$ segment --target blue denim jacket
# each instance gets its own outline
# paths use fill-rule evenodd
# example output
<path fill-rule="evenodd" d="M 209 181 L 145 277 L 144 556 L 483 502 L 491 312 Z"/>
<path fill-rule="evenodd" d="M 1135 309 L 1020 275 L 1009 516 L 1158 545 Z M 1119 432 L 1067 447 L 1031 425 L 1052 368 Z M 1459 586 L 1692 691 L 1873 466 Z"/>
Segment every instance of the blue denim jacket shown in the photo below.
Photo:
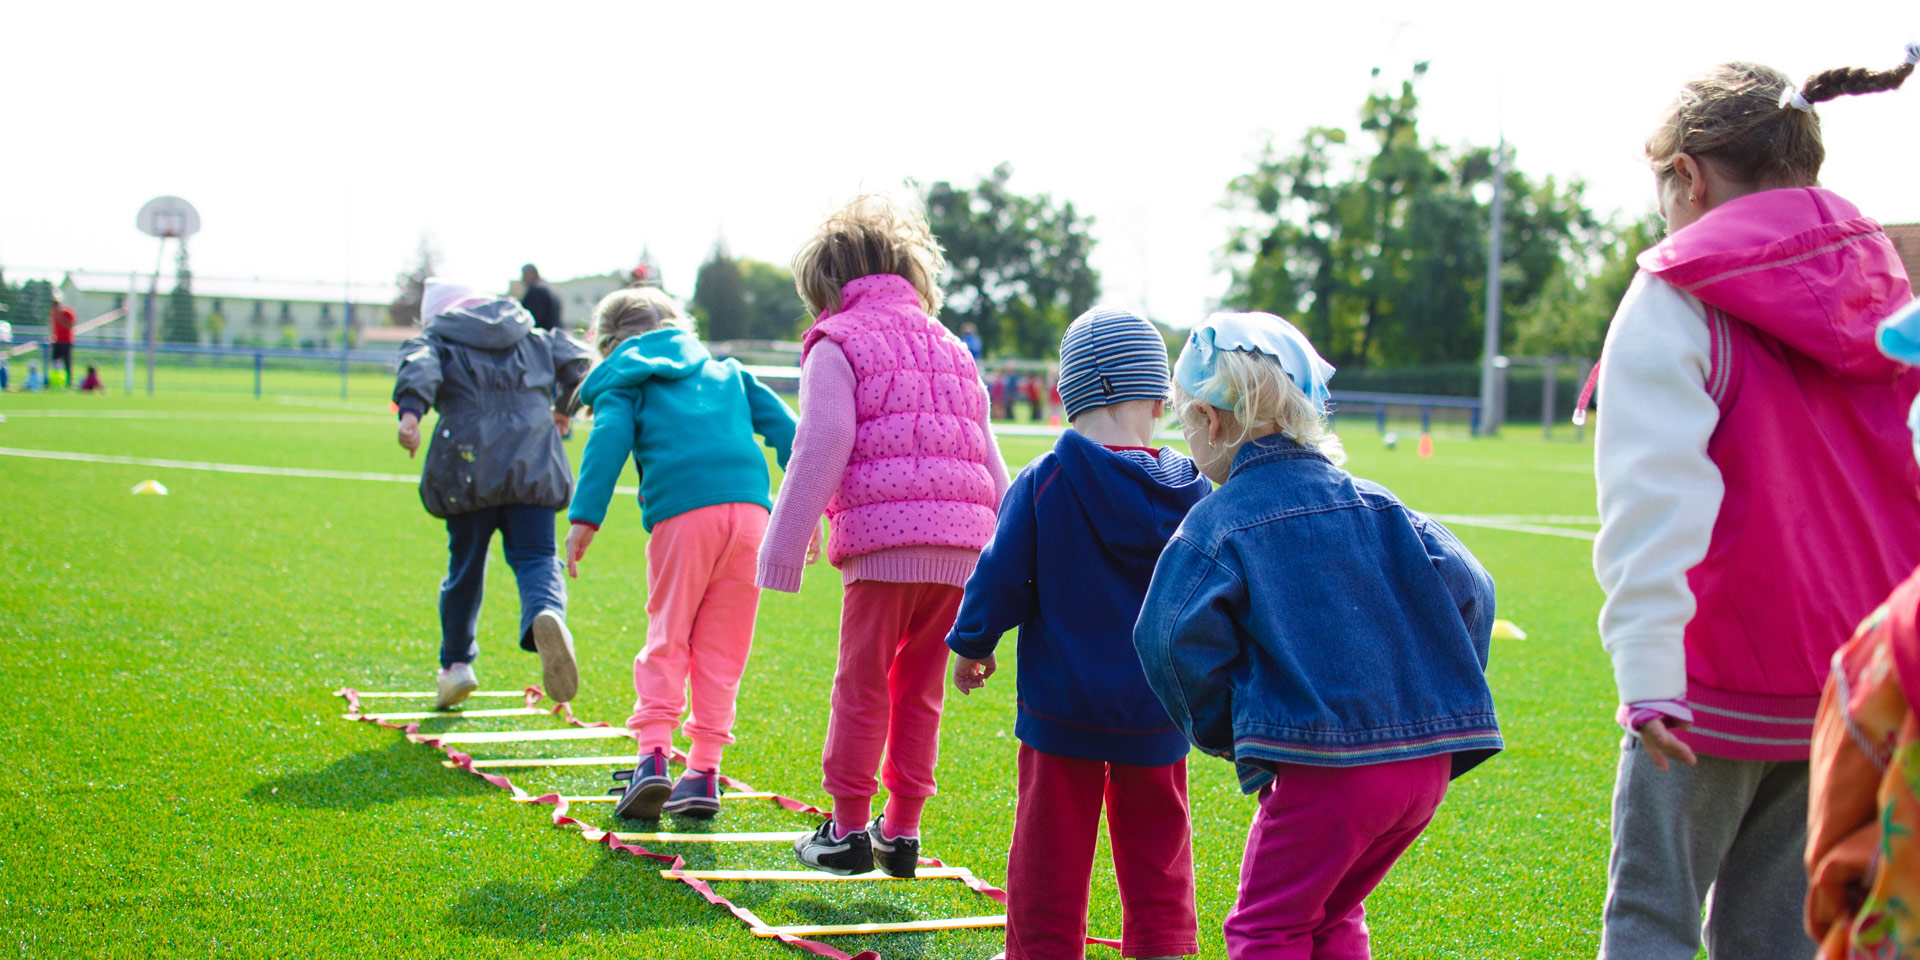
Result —
<path fill-rule="evenodd" d="M 1451 753 L 1456 778 L 1503 747 L 1485 673 L 1494 611 L 1494 584 L 1483 568 L 1448 529 L 1401 504 L 1384 486 L 1354 477 L 1307 447 L 1277 435 L 1250 441 L 1238 452 L 1227 483 L 1192 509 L 1157 564 L 1134 637 L 1149 683 L 1183 732 L 1201 751 L 1236 761 L 1243 790 L 1251 794 L 1272 780 L 1279 764 L 1354 766 Z"/>

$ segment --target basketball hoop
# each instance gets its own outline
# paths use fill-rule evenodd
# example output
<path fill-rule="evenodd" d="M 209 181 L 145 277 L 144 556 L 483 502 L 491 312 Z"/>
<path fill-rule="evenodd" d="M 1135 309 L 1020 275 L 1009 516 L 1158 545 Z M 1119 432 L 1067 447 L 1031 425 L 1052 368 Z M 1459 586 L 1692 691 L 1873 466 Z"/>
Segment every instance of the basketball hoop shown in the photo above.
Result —
<path fill-rule="evenodd" d="M 181 198 L 170 196 L 161 196 L 151 200 L 142 207 L 136 218 L 136 226 L 143 232 L 153 237 L 182 239 L 200 231 L 199 215 L 193 206 Z"/>

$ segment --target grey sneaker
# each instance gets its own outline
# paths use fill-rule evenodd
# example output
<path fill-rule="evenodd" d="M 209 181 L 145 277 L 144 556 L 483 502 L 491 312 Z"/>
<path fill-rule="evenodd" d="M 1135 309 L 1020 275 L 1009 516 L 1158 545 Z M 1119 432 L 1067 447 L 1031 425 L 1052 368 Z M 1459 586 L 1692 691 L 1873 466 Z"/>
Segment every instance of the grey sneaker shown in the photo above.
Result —
<path fill-rule="evenodd" d="M 880 871 L 895 878 L 910 879 L 915 877 L 919 854 L 920 842 L 918 837 L 899 837 L 889 840 L 884 836 L 883 815 L 874 818 L 867 826 L 866 831 L 874 860 Z"/>
<path fill-rule="evenodd" d="M 699 819 L 711 819 L 720 811 L 722 791 L 717 771 L 704 771 L 686 770 L 674 785 L 671 793 L 662 810 L 668 814 Z"/>
<path fill-rule="evenodd" d="M 664 750 L 654 750 L 640 756 L 633 771 L 617 771 L 613 777 L 629 781 L 616 804 L 615 813 L 620 818 L 654 820 L 660 817 L 663 805 L 672 789 L 672 782 L 668 776 L 668 758 Z"/>
<path fill-rule="evenodd" d="M 437 676 L 437 694 L 434 703 L 434 710 L 446 710 L 466 699 L 479 686 L 470 662 L 456 662 L 450 666 L 439 670 Z"/>
<path fill-rule="evenodd" d="M 541 660 L 544 692 L 556 702 L 570 702 L 577 694 L 579 681 L 571 634 L 561 617 L 552 611 L 543 611 L 534 618 L 530 628 Z"/>
<path fill-rule="evenodd" d="M 801 864 L 835 875 L 850 876 L 868 873 L 875 869 L 868 833 L 858 829 L 844 837 L 836 837 L 834 822 L 829 818 L 812 834 L 796 839 L 793 846 Z"/>

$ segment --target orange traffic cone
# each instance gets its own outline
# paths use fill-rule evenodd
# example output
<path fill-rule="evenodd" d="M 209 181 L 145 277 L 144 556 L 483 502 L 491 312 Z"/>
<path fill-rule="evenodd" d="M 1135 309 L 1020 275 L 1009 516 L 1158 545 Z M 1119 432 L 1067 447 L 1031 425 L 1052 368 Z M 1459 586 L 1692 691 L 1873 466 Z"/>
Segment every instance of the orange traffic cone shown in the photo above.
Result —
<path fill-rule="evenodd" d="M 1059 414 L 1055 413 L 1050 418 L 1049 425 L 1053 428 L 1061 428 L 1061 418 Z"/>
<path fill-rule="evenodd" d="M 1422 458 L 1431 458 L 1433 455 L 1433 443 L 1430 434 L 1423 433 L 1420 438 L 1417 449 L 1417 455 Z"/>

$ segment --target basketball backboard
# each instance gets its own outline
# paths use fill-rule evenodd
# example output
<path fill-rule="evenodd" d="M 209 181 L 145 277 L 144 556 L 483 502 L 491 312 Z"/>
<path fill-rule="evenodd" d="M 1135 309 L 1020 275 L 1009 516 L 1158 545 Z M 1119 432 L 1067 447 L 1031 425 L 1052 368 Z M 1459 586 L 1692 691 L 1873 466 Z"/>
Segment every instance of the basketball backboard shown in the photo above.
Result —
<path fill-rule="evenodd" d="M 136 225 L 141 231 L 153 236 L 163 238 L 183 238 L 198 232 L 200 225 L 199 215 L 193 206 L 181 198 L 170 196 L 161 196 L 151 200 L 142 207 L 137 216 Z"/>

